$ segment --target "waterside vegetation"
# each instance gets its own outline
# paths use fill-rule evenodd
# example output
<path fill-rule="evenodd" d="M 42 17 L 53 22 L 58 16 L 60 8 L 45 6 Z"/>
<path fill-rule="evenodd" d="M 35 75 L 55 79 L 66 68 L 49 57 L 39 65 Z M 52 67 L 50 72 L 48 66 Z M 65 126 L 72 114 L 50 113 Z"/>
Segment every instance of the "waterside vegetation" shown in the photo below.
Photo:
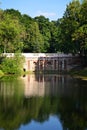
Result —
<path fill-rule="evenodd" d="M 84 69 L 76 70 L 72 70 L 68 73 L 71 75 L 75 77 L 80 78 L 84 80 L 87 80 L 87 68 L 82 68 Z"/>
<path fill-rule="evenodd" d="M 5 55 L 1 58 L 0 71 L 0 75 L 6 74 L 5 75 L 9 74 L 13 74 L 20 75 L 22 73 L 23 69 L 23 64 L 25 59 L 20 53 L 16 53 L 15 52 L 14 57 L 10 57 L 10 58 L 5 56 Z"/>
<path fill-rule="evenodd" d="M 0 69 L 0 76 L 3 76 L 4 74 Z"/>

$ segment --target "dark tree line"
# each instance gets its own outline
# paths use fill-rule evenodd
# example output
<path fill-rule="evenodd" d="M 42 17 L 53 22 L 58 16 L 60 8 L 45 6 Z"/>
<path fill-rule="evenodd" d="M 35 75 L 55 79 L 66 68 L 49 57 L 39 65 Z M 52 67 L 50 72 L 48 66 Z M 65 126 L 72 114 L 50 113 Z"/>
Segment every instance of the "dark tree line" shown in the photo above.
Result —
<path fill-rule="evenodd" d="M 87 0 L 81 0 L 83 1 L 77 0 L 73 0 L 73 1 L 69 3 L 66 7 L 66 9 L 62 18 L 57 20 L 58 21 L 51 21 L 43 16 L 38 16 L 34 18 L 32 18 L 29 16 L 25 14 L 22 15 L 18 10 L 10 9 L 8 9 L 4 10 L 0 9 L 0 52 L 18 52 L 16 51 L 25 52 L 38 52 L 36 53 L 42 52 L 55 53 L 59 52 L 70 53 L 77 54 L 75 53 L 86 54 L 87 52 L 87 13 L 86 15 L 87 9 Z"/>

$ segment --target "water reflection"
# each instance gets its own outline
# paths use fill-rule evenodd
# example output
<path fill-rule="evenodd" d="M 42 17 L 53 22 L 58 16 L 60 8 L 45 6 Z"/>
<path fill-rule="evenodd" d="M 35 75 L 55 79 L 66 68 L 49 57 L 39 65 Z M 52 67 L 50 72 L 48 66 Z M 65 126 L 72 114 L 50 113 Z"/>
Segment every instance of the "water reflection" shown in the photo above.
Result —
<path fill-rule="evenodd" d="M 87 127 L 87 81 L 81 81 L 83 80 L 73 78 L 67 75 L 27 75 L 27 76 L 19 78 L 15 78 L 9 77 L 1 79 L 0 80 L 0 128 L 2 128 L 5 130 L 17 130 L 15 129 L 24 130 L 35 130 L 36 127 L 39 130 L 44 130 L 42 129 L 49 130 L 47 129 L 54 130 L 52 129 L 59 130 L 63 130 L 61 129 L 68 130 L 66 129 L 73 130 L 85 130 Z"/>
<path fill-rule="evenodd" d="M 74 79 L 73 81 L 73 78 L 67 75 L 62 75 L 64 76 L 58 75 L 27 75 L 27 76 L 22 78 L 25 84 L 25 97 L 40 96 L 44 97 L 45 96 L 56 96 L 54 95 L 61 96 L 70 96 L 72 95 L 73 97 L 73 93 L 75 96 L 75 92 L 77 96 L 78 89 L 79 88 L 75 86 L 79 85 L 75 83 L 78 81 Z"/>
<path fill-rule="evenodd" d="M 60 122 L 57 117 L 53 116 L 55 117 L 51 116 L 50 115 L 49 120 L 45 121 L 46 122 L 40 123 L 35 121 L 31 121 L 31 123 L 26 126 L 21 125 L 23 126 L 20 127 L 20 130 L 63 130 L 62 127 L 61 123 Z"/>

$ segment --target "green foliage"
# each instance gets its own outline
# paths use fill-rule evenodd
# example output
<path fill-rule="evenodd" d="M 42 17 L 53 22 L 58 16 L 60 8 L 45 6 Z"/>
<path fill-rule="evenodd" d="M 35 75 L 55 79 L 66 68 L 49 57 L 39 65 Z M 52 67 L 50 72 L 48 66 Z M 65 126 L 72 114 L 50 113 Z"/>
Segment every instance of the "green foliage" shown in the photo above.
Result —
<path fill-rule="evenodd" d="M 66 53 L 76 53 L 76 46 L 72 40 L 72 35 L 79 26 L 79 19 L 80 5 L 79 1 L 74 1 L 70 3 L 67 7 L 63 17 L 59 26 L 60 26 L 60 36 L 59 34 L 60 39 L 59 37 L 60 41 L 58 42 L 60 42 L 61 50 L 62 51 Z"/>
<path fill-rule="evenodd" d="M 80 52 L 80 55 L 85 55 L 87 48 L 87 30 L 86 32 L 87 28 L 87 16 L 86 14 L 87 10 L 86 6 L 87 8 L 87 0 L 85 0 L 81 2 L 78 0 L 73 0 L 73 1 L 68 4 L 70 5 L 67 5 L 66 10 L 59 24 L 59 28 L 60 32 L 58 33 L 59 45 L 61 51 L 67 53 L 73 53 L 75 54 Z"/>
<path fill-rule="evenodd" d="M 58 21 L 49 21 L 49 19 L 44 17 L 45 16 L 38 16 L 34 18 L 32 18 L 29 16 L 25 14 L 23 15 L 17 10 L 12 9 L 0 10 L 0 53 L 5 52 L 13 52 L 13 53 L 17 51 L 24 52 L 33 52 L 37 53 L 41 52 L 56 53 L 60 51 L 66 53 L 79 53 L 79 51 L 81 55 L 84 55 L 80 52 L 86 52 L 87 50 L 87 36 L 86 32 L 87 28 L 87 14 L 86 16 L 87 10 L 87 0 L 81 0 L 83 1 L 77 0 L 72 0 L 66 7 L 66 9 L 62 18 L 57 20 Z"/>
<path fill-rule="evenodd" d="M 87 81 L 87 68 L 85 68 L 81 70 L 71 70 L 70 73 L 72 75 L 83 79 L 84 81 L 86 79 Z"/>
<path fill-rule="evenodd" d="M 23 47 L 23 40 L 22 40 L 24 33 L 24 27 L 21 25 L 20 24 L 18 19 L 11 18 L 11 16 L 5 12 L 3 14 L 3 18 L 0 22 L 0 45 L 2 48 L 3 52 L 14 52 L 19 50 L 21 51 Z"/>
<path fill-rule="evenodd" d="M 53 21 L 50 23 L 50 34 L 51 36 L 49 40 L 49 50 L 47 50 L 51 53 L 55 53 L 59 51 L 60 51 L 59 43 L 58 36 L 59 32 L 60 34 L 59 26 L 58 28 L 57 22 Z"/>
<path fill-rule="evenodd" d="M 0 76 L 3 76 L 4 74 L 1 69 L 0 71 Z"/>
<path fill-rule="evenodd" d="M 51 26 L 50 25 L 49 19 L 44 17 L 45 16 L 37 16 L 39 17 L 35 17 L 35 21 L 38 23 L 40 32 L 42 34 L 44 42 L 44 45 L 43 52 L 49 52 L 50 42 L 51 35 L 50 30 Z"/>
<path fill-rule="evenodd" d="M 78 30 L 75 31 L 75 33 L 73 33 L 72 37 L 74 41 L 78 41 L 78 42 L 80 49 L 78 50 L 85 50 L 86 49 L 87 51 L 87 25 L 84 25 L 80 27 L 79 26 Z"/>
<path fill-rule="evenodd" d="M 21 72 L 23 68 L 24 57 L 19 54 L 15 54 L 14 57 L 9 57 L 11 58 L 6 57 L 4 58 L 1 64 L 1 70 L 6 74 L 21 74 Z"/>
<path fill-rule="evenodd" d="M 81 15 L 81 22 L 80 20 L 82 26 L 82 24 L 87 24 L 87 13 L 86 15 L 87 9 L 87 0 L 83 0 L 81 7 L 80 13 Z"/>
<path fill-rule="evenodd" d="M 43 47 L 44 43 L 43 45 L 43 39 L 42 35 L 41 35 L 39 30 L 38 25 L 36 22 L 32 22 L 32 24 L 30 24 L 30 27 L 28 31 L 29 35 L 28 37 L 29 41 L 28 42 L 29 51 L 32 52 L 38 52 L 38 53 L 43 51 Z"/>

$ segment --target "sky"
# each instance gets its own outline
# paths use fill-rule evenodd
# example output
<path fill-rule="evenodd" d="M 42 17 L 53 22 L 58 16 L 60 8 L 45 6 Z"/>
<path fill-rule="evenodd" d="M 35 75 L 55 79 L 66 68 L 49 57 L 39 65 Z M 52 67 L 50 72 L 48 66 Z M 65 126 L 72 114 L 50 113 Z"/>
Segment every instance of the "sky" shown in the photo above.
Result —
<path fill-rule="evenodd" d="M 20 12 L 22 13 L 20 14 L 26 14 L 32 17 L 33 18 L 37 16 L 43 15 L 44 16 L 47 18 L 49 18 L 49 20 L 56 20 L 60 18 L 62 18 L 63 15 L 66 9 L 66 6 L 73 0 L 0 0 L 0 8 L 4 10 L 7 9 L 14 9 L 19 11 Z"/>

